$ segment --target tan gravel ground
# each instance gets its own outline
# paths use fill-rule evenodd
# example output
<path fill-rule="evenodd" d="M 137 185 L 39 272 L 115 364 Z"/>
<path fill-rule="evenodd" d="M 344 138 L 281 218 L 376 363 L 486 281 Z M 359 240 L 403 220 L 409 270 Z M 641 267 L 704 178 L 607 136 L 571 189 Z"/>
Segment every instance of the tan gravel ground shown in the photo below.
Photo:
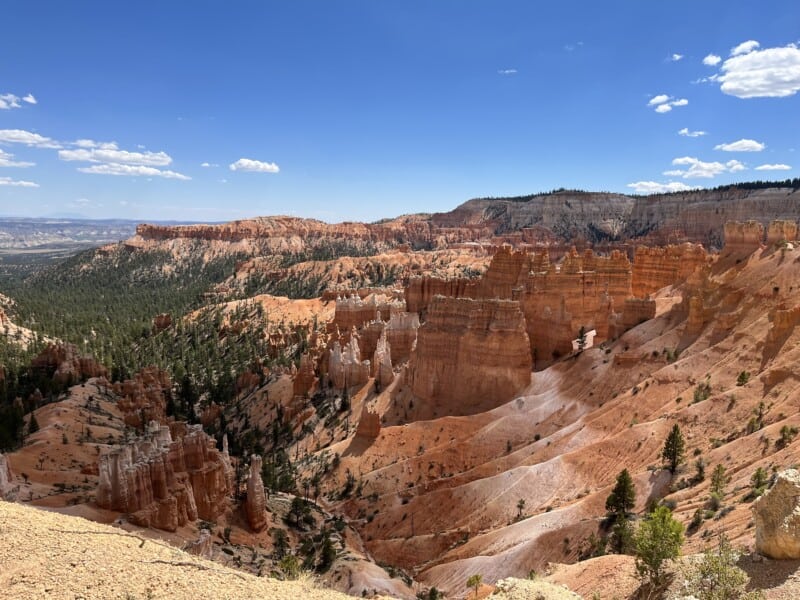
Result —
<path fill-rule="evenodd" d="M 318 589 L 312 581 L 286 582 L 252 576 L 185 553 L 172 547 L 139 537 L 109 526 L 17 504 L 0 501 L 0 596 L 3 600 L 22 599 L 71 599 L 134 600 L 154 598 L 193 599 L 345 600 L 350 597 L 334 591 Z"/>

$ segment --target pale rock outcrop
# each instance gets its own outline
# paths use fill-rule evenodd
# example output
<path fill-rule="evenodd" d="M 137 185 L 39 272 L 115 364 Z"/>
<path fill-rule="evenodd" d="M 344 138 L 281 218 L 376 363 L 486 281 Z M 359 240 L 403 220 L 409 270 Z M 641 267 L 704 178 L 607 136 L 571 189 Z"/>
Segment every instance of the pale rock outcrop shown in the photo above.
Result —
<path fill-rule="evenodd" d="M 390 318 L 385 327 L 386 336 L 388 343 L 392 350 L 392 363 L 395 365 L 409 361 L 412 346 L 417 338 L 417 331 L 420 325 L 419 314 L 411 312 L 399 311 L 392 313 Z"/>
<path fill-rule="evenodd" d="M 328 372 L 335 388 L 341 389 L 366 383 L 370 376 L 370 361 L 361 361 L 361 353 L 358 341 L 358 336 L 355 331 L 351 331 L 349 342 L 342 347 L 338 341 L 334 342 L 331 349 L 328 364 Z"/>
<path fill-rule="evenodd" d="M 130 522 L 142 526 L 174 531 L 180 526 L 197 519 L 214 520 L 224 511 L 230 491 L 224 462 L 212 439 L 203 432 L 201 425 L 174 424 L 175 440 L 169 427 L 151 421 L 144 436 L 101 456 L 99 467 L 99 484 L 96 495 L 97 506 L 129 514 Z"/>
<path fill-rule="evenodd" d="M 193 542 L 189 542 L 183 549 L 190 554 L 211 560 L 213 557 L 213 540 L 211 532 L 209 529 L 204 528 L 200 530 L 198 539 Z"/>
<path fill-rule="evenodd" d="M 776 220 L 769 223 L 767 230 L 767 244 L 770 245 L 793 241 L 798 239 L 798 225 L 796 221 L 780 220 Z"/>
<path fill-rule="evenodd" d="M 409 364 L 408 379 L 414 395 L 441 408 L 447 414 L 466 414 L 494 407 L 510 399 L 531 382 L 531 364 L 530 345 L 525 328 L 525 321 L 518 302 L 506 300 L 480 300 L 448 298 L 438 295 L 432 300 L 428 313 L 428 320 L 419 328 L 416 347 Z"/>
<path fill-rule="evenodd" d="M 705 324 L 704 307 L 703 297 L 699 295 L 694 295 L 689 298 L 689 310 L 686 325 L 685 332 L 690 335 L 697 335 L 701 333 Z"/>
<path fill-rule="evenodd" d="M 800 488 L 800 470 L 788 469 L 777 474 L 774 485 L 762 496 L 756 500 L 753 506 L 755 521 L 756 551 L 765 556 L 776 559 L 800 559 Z"/>
<path fill-rule="evenodd" d="M 262 457 L 254 453 L 251 457 L 247 482 L 247 488 L 245 510 L 249 526 L 253 531 L 258 532 L 264 529 L 267 523 L 267 516 L 266 499 L 262 476 Z"/>
<path fill-rule="evenodd" d="M 392 367 L 391 349 L 387 339 L 385 329 L 378 341 L 372 362 L 373 372 L 373 376 L 377 385 L 384 387 L 390 384 L 394 378 L 394 373 Z"/>
<path fill-rule="evenodd" d="M 300 364 L 294 377 L 293 382 L 293 396 L 307 397 L 312 393 L 318 381 L 315 372 L 314 358 L 308 353 L 303 353 L 300 358 Z"/>
<path fill-rule="evenodd" d="M 622 316 L 622 325 L 625 330 L 631 329 L 641 323 L 654 318 L 656 314 L 656 304 L 655 300 L 647 298 L 629 298 L 625 300 Z"/>
<path fill-rule="evenodd" d="M 0 452 L 0 499 L 4 499 L 11 495 L 13 485 L 13 477 L 7 457 Z"/>

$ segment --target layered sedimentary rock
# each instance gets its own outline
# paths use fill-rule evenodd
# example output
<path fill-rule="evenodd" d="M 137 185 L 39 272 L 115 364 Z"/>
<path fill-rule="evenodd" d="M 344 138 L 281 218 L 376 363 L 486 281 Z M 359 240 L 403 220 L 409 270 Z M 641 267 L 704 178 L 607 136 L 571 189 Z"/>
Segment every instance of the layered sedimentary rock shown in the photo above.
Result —
<path fill-rule="evenodd" d="M 247 482 L 247 490 L 245 506 L 245 510 L 249 526 L 253 531 L 258 532 L 264 529 L 267 523 L 267 516 L 266 499 L 262 476 L 262 457 L 254 453 L 251 457 Z"/>
<path fill-rule="evenodd" d="M 654 299 L 640 298 L 630 298 L 625 300 L 622 315 L 622 323 L 623 331 L 630 329 L 642 323 L 655 317 L 656 313 L 656 303 Z"/>
<path fill-rule="evenodd" d="M 43 372 L 52 377 L 55 382 L 67 385 L 73 384 L 94 377 L 107 377 L 108 373 L 106 368 L 98 363 L 91 355 L 82 355 L 74 344 L 49 344 L 37 357 L 32 360 L 31 364 L 34 369 Z"/>
<path fill-rule="evenodd" d="M 668 285 L 676 285 L 684 281 L 699 267 L 706 264 L 708 256 L 702 245 L 686 243 L 681 245 L 672 245 L 664 247 L 655 247 L 637 246 L 635 253 L 632 271 L 632 294 L 638 298 L 644 298 Z"/>
<path fill-rule="evenodd" d="M 705 323 L 704 304 L 702 296 L 698 295 L 694 295 L 689 298 L 689 308 L 685 332 L 690 335 L 699 335 L 702 331 Z"/>
<path fill-rule="evenodd" d="M 171 393 L 172 384 L 169 373 L 155 367 L 147 367 L 136 373 L 133 378 L 113 385 L 113 390 L 120 398 L 117 403 L 124 416 L 125 423 L 132 427 L 141 428 L 147 423 L 154 421 L 161 423 L 166 423 L 166 407 L 168 398 Z"/>
<path fill-rule="evenodd" d="M 11 494 L 13 486 L 13 477 L 7 457 L 0 452 L 0 499 L 4 499 Z"/>
<path fill-rule="evenodd" d="M 338 341 L 334 342 L 331 348 L 328 361 L 328 374 L 335 388 L 341 389 L 366 383 L 370 376 L 370 360 L 362 361 L 357 332 L 351 331 L 349 342 L 342 347 Z"/>
<path fill-rule="evenodd" d="M 410 357 L 412 347 L 417 337 L 417 331 L 420 325 L 419 314 L 408 312 L 394 312 L 385 327 L 386 338 L 392 350 L 392 363 L 395 365 L 408 361 Z"/>
<path fill-rule="evenodd" d="M 410 278 L 405 290 L 406 311 L 416 313 L 425 318 L 428 306 L 433 298 L 438 295 L 457 298 L 464 297 L 474 297 L 478 280 L 466 278 L 455 278 L 447 279 L 429 276 Z"/>
<path fill-rule="evenodd" d="M 734 253 L 749 254 L 760 248 L 764 240 L 764 225 L 757 221 L 750 220 L 746 222 L 726 222 L 724 226 L 724 250 L 726 254 Z"/>
<path fill-rule="evenodd" d="M 412 391 L 418 398 L 444 406 L 449 414 L 464 414 L 496 406 L 510 399 L 530 383 L 531 375 L 530 345 L 525 328 L 525 321 L 518 302 L 506 300 L 484 300 L 460 299 L 435 296 L 429 307 L 427 321 L 419 328 L 416 347 L 409 364 L 409 381 Z"/>
<path fill-rule="evenodd" d="M 767 244 L 778 244 L 784 242 L 797 240 L 798 234 L 798 227 L 797 222 L 786 220 L 777 220 L 769 223 L 767 230 Z"/>
<path fill-rule="evenodd" d="M 765 556 L 776 559 L 800 559 L 800 501 L 800 472 L 794 469 L 789 469 L 778 473 L 774 484 L 764 495 L 757 499 L 753 506 L 755 521 L 756 551 Z"/>
<path fill-rule="evenodd" d="M 392 362 L 390 345 L 387 340 L 385 330 L 378 341 L 373 357 L 372 365 L 373 371 L 373 375 L 376 385 L 384 387 L 390 384 L 394 378 L 394 374 L 392 366 Z"/>
<path fill-rule="evenodd" d="M 172 318 L 170 314 L 166 313 L 162 313 L 153 318 L 153 329 L 155 333 L 160 332 L 168 328 L 172 325 Z"/>
<path fill-rule="evenodd" d="M 152 421 L 143 437 L 101 456 L 99 467 L 99 484 L 96 496 L 98 506 L 128 514 L 130 521 L 141 526 L 174 531 L 180 526 L 197 519 L 213 520 L 224 511 L 229 491 L 228 478 L 223 457 L 215 448 L 214 440 L 205 434 L 200 425 L 188 426 L 181 424 L 175 426 L 175 440 L 169 428 Z"/>

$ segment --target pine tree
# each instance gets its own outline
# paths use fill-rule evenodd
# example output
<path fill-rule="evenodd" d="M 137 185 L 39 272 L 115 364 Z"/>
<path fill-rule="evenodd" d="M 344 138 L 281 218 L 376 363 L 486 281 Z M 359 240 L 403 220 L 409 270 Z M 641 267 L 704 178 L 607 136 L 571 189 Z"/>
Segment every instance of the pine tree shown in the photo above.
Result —
<path fill-rule="evenodd" d="M 636 558 L 636 568 L 640 576 L 648 578 L 651 586 L 659 586 L 663 580 L 665 562 L 677 558 L 680 553 L 680 548 L 683 542 L 683 527 L 681 523 L 673 518 L 670 509 L 665 506 L 658 506 L 639 527 L 635 536 Z"/>
<path fill-rule="evenodd" d="M 668 465 L 669 470 L 673 475 L 676 471 L 678 466 L 684 461 L 685 453 L 685 442 L 678 424 L 675 424 L 667 438 L 662 453 L 662 458 Z"/>
<path fill-rule="evenodd" d="M 618 476 L 614 487 L 606 500 L 605 506 L 607 511 L 613 515 L 615 519 L 625 518 L 626 514 L 632 510 L 635 504 L 635 488 L 631 477 L 627 469 L 623 469 Z"/>

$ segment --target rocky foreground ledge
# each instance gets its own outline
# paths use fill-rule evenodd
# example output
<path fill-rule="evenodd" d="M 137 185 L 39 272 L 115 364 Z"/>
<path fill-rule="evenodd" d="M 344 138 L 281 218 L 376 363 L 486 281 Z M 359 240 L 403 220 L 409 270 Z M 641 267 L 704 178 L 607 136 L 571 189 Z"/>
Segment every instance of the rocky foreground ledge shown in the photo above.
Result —
<path fill-rule="evenodd" d="M 188 554 L 173 547 L 108 526 L 73 517 L 6 502 L 0 501 L 0 596 L 7 600 L 20 599 L 129 599 L 241 599 L 254 598 L 270 600 L 345 600 L 352 597 L 334 591 L 319 589 L 310 581 L 286 582 L 252 576 Z"/>

